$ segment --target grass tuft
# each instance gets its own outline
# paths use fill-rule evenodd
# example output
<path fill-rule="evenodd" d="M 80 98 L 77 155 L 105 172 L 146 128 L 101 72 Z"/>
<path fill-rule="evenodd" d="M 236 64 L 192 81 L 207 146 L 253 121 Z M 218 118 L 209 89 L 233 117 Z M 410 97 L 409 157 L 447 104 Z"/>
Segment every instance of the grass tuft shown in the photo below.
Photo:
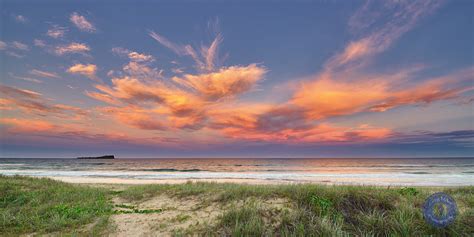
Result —
<path fill-rule="evenodd" d="M 4 235 L 28 233 L 47 233 L 77 230 L 86 224 L 91 223 L 100 217 L 107 216 L 111 213 L 112 208 L 106 191 L 95 188 L 64 183 L 45 178 L 41 179 L 15 176 L 12 177 L 0 176 L 0 235 Z"/>

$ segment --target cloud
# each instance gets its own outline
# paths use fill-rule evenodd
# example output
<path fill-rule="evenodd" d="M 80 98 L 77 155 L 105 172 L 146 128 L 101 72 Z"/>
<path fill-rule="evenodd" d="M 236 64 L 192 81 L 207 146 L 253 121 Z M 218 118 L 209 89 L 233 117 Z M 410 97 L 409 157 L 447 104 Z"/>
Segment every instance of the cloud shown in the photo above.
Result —
<path fill-rule="evenodd" d="M 399 38 L 405 33 L 414 28 L 419 20 L 434 12 L 441 5 L 443 1 L 392 1 L 388 2 L 368 1 L 349 19 L 349 30 L 360 36 L 359 39 L 350 42 L 343 51 L 337 54 L 330 59 L 326 65 L 326 70 L 334 70 L 341 69 L 345 67 L 356 67 L 365 65 L 373 56 L 386 50 Z"/>
<path fill-rule="evenodd" d="M 97 70 L 97 66 L 93 64 L 76 64 L 72 66 L 66 71 L 72 74 L 78 74 L 83 75 L 89 78 L 94 80 L 98 80 L 97 76 L 96 75 Z"/>
<path fill-rule="evenodd" d="M 1 41 L 0 42 L 0 50 L 5 50 L 7 48 L 7 44 L 5 42 Z"/>
<path fill-rule="evenodd" d="M 11 44 L 12 47 L 18 50 L 26 51 L 30 49 L 29 48 L 28 45 L 22 43 L 17 41 L 13 41 Z"/>
<path fill-rule="evenodd" d="M 13 57 L 19 58 L 23 58 L 25 55 L 23 54 L 24 52 L 29 50 L 29 46 L 25 44 L 18 41 L 15 41 L 8 43 L 1 41 L 0 42 L 0 50 L 6 50 L 6 54 Z"/>
<path fill-rule="evenodd" d="M 181 56 L 189 56 L 195 61 L 197 69 L 203 71 L 214 71 L 216 68 L 216 64 L 218 64 L 218 49 L 223 40 L 222 34 L 218 33 L 212 42 L 209 46 L 201 46 L 200 54 L 190 45 L 184 45 L 176 44 L 172 42 L 163 36 L 153 31 L 149 31 L 149 35 L 154 39 L 164 46 L 170 49 L 178 55 Z"/>
<path fill-rule="evenodd" d="M 186 55 L 187 53 L 185 47 L 186 46 L 179 45 L 174 43 L 170 41 L 166 38 L 165 37 L 160 35 L 153 31 L 150 31 L 149 34 L 150 36 L 164 46 L 170 49 L 174 52 L 179 55 Z"/>
<path fill-rule="evenodd" d="M 52 25 L 50 29 L 49 28 L 46 34 L 47 35 L 52 38 L 56 39 L 63 38 L 66 32 L 67 32 L 67 28 L 56 25 Z"/>
<path fill-rule="evenodd" d="M 0 50 L 4 50 L 9 49 L 23 51 L 27 51 L 29 50 L 29 46 L 23 43 L 18 41 L 14 41 L 10 43 L 5 43 L 7 42 L 0 41 Z"/>
<path fill-rule="evenodd" d="M 210 123 L 208 127 L 228 138 L 239 140 L 245 140 L 274 143 L 294 143 L 339 142 L 362 142 L 373 141 L 376 139 L 385 139 L 391 136 L 393 132 L 388 128 L 378 128 L 367 125 L 363 125 L 356 127 L 347 127 L 306 119 L 302 111 L 298 108 L 285 105 L 276 106 L 271 104 L 245 104 L 241 105 L 233 105 L 228 108 L 215 108 L 209 112 L 209 117 Z"/>
<path fill-rule="evenodd" d="M 368 106 L 387 97 L 387 83 L 383 81 L 367 80 L 356 83 L 339 81 L 330 79 L 323 76 L 321 79 L 302 84 L 299 90 L 298 89 L 290 102 L 303 110 L 308 119 L 320 119 L 335 116 L 351 114 L 362 111 Z"/>
<path fill-rule="evenodd" d="M 113 107 L 109 107 L 101 108 L 101 112 L 112 115 L 114 117 L 119 121 L 132 127 L 145 130 L 167 130 L 165 123 L 148 111 L 142 109 L 138 107 L 132 106 L 127 106 L 129 107 L 117 108 Z"/>
<path fill-rule="evenodd" d="M 75 107 L 62 104 L 53 104 L 43 97 L 43 95 L 37 92 L 29 90 L 12 87 L 4 85 L 0 85 L 0 92 L 4 101 L 4 102 L 8 102 L 6 107 L 10 110 L 21 110 L 27 113 L 31 113 L 43 116 L 48 115 L 52 115 L 63 118 L 67 117 L 71 118 L 71 116 L 83 116 L 88 113 L 82 109 Z"/>
<path fill-rule="evenodd" d="M 226 68 L 222 68 L 218 71 L 213 73 L 193 75 L 189 74 L 184 75 L 184 78 L 174 77 L 173 81 L 194 91 L 206 100 L 213 101 L 228 97 L 232 97 L 243 93 L 251 89 L 258 81 L 262 79 L 266 71 L 264 68 L 260 67 L 255 64 L 244 67 L 234 66 Z"/>
<path fill-rule="evenodd" d="M 152 61 L 153 59 L 154 58 L 150 55 L 141 54 L 136 52 L 132 52 L 128 54 L 130 60 L 138 62 L 143 62 Z"/>
<path fill-rule="evenodd" d="M 406 144 L 419 145 L 428 144 L 432 147 L 436 147 L 435 144 L 440 145 L 454 145 L 458 148 L 463 147 L 473 147 L 474 141 L 474 130 L 456 130 L 452 131 L 435 132 L 431 131 L 418 131 L 412 132 L 398 133 L 387 142 L 392 145 Z"/>
<path fill-rule="evenodd" d="M 11 51 L 7 51 L 7 54 L 13 57 L 18 58 L 22 58 L 25 56 Z"/>
<path fill-rule="evenodd" d="M 217 34 L 217 35 L 209 47 L 204 47 L 204 45 L 201 49 L 201 53 L 205 59 L 206 64 L 206 68 L 209 72 L 210 71 L 214 70 L 216 59 L 217 61 L 218 53 L 218 49 L 223 40 L 223 38 L 221 34 Z"/>
<path fill-rule="evenodd" d="M 146 63 L 147 62 L 151 62 L 155 60 L 153 56 L 149 55 L 143 54 L 126 49 L 118 47 L 112 49 L 112 52 L 120 56 L 124 57 L 128 57 L 131 61 L 136 62 Z"/>
<path fill-rule="evenodd" d="M 406 105 L 429 104 L 436 101 L 460 98 L 463 93 L 473 91 L 474 87 L 470 83 L 472 80 L 474 73 L 474 67 L 470 67 L 470 68 L 459 70 L 449 74 L 436 78 L 430 78 L 418 84 L 412 84 L 397 91 L 393 91 L 389 98 L 387 98 L 383 101 L 371 107 L 370 110 L 375 111 L 382 112 L 395 107 Z"/>
<path fill-rule="evenodd" d="M 10 118 L 0 118 L 0 126 L 5 136 L 0 137 L 2 144 L 7 145 L 13 144 L 17 146 L 32 148 L 31 143 L 35 147 L 45 148 L 49 149 L 52 145 L 76 149 L 79 147 L 87 150 L 96 149 L 97 147 L 117 150 L 125 147 L 128 149 L 132 146 L 141 149 L 146 147 L 156 149 L 158 144 L 162 149 L 171 146 L 175 147 L 179 139 L 171 136 L 141 136 L 135 137 L 131 136 L 126 133 L 109 131 L 105 133 L 101 131 L 95 131 L 90 129 L 87 124 L 79 125 L 65 124 L 42 119 Z"/>
<path fill-rule="evenodd" d="M 112 79 L 113 87 L 102 85 L 96 85 L 96 88 L 103 93 L 97 93 L 89 92 L 87 95 L 98 100 L 111 104 L 119 105 L 123 103 L 127 105 L 132 105 L 138 108 L 144 108 L 150 106 L 160 106 L 161 116 L 169 116 L 170 126 L 176 126 L 182 128 L 196 128 L 201 125 L 201 121 L 205 119 L 203 112 L 205 105 L 201 98 L 194 94 L 185 91 L 157 80 L 145 82 L 131 77 L 124 77 L 122 78 L 116 78 Z M 190 124 L 192 120 L 193 124 Z M 145 126 L 140 127 L 145 128 Z"/>
<path fill-rule="evenodd" d="M 148 66 L 145 64 L 132 61 L 122 67 L 123 71 L 132 77 L 145 81 L 151 81 L 159 79 L 163 79 L 163 70 L 159 70 L 156 68 L 152 68 Z"/>
<path fill-rule="evenodd" d="M 9 76 L 14 78 L 22 80 L 31 82 L 36 83 L 41 83 L 43 82 L 34 78 L 29 77 L 17 76 L 12 73 L 8 73 Z"/>
<path fill-rule="evenodd" d="M 120 101 L 119 101 L 113 97 L 107 94 L 106 94 L 95 92 L 86 91 L 85 94 L 86 95 L 96 100 L 101 101 L 108 104 L 115 105 L 119 105 L 120 103 Z"/>
<path fill-rule="evenodd" d="M 41 47 L 41 48 L 46 46 L 46 43 L 42 40 L 36 39 L 35 38 L 33 42 L 35 46 L 40 47 Z"/>
<path fill-rule="evenodd" d="M 17 22 L 21 23 L 25 23 L 29 21 L 28 20 L 25 16 L 21 15 L 15 15 L 14 18 Z"/>
<path fill-rule="evenodd" d="M 91 32 L 96 32 L 97 30 L 93 24 L 88 21 L 85 17 L 80 15 L 76 12 L 73 12 L 70 16 L 70 21 L 80 30 L 86 32 L 93 33 Z"/>
<path fill-rule="evenodd" d="M 171 69 L 173 73 L 178 74 L 183 74 L 184 72 L 183 68 L 173 68 Z"/>
<path fill-rule="evenodd" d="M 27 119 L 11 118 L 4 118 L 0 119 L 0 124 L 8 125 L 9 126 L 16 132 L 28 133 L 35 132 L 44 132 L 53 130 L 56 126 L 49 122 L 41 120 L 31 120 Z"/>
<path fill-rule="evenodd" d="M 356 114 L 381 112 L 394 107 L 419 105 L 458 98 L 464 93 L 471 90 L 467 82 L 467 75 L 473 72 L 455 73 L 436 78 L 419 78 L 417 74 L 427 67 L 418 65 L 385 73 L 369 72 L 362 69 L 372 57 L 386 50 L 399 37 L 414 26 L 416 22 L 436 7 L 428 4 L 427 9 L 417 10 L 418 5 L 402 5 L 400 12 L 388 16 L 387 22 L 379 22 L 384 26 L 374 30 L 361 32 L 359 38 L 349 42 L 343 50 L 337 53 L 327 61 L 326 66 L 321 73 L 309 77 L 292 88 L 292 94 L 289 99 L 278 104 L 270 104 L 254 102 L 239 104 L 238 97 L 256 87 L 263 79 L 268 70 L 256 64 L 224 67 L 219 65 L 218 49 L 223 40 L 219 33 L 208 46 L 202 46 L 197 50 L 189 45 L 176 44 L 155 32 L 149 31 L 150 37 L 180 56 L 189 56 L 195 61 L 198 71 L 194 73 L 174 71 L 182 75 L 169 78 L 159 70 L 146 64 L 147 60 L 138 60 L 148 55 L 121 48 L 111 49 L 114 53 L 131 60 L 121 70 L 111 73 L 112 85 L 101 84 L 94 86 L 98 91 L 87 91 L 85 95 L 111 105 L 97 109 L 121 123 L 140 130 L 163 131 L 200 130 L 200 134 L 213 134 L 219 139 L 235 141 L 247 140 L 271 143 L 365 143 L 385 141 L 393 138 L 396 134 L 390 127 L 374 127 L 365 122 L 357 126 L 338 125 L 331 118 Z M 403 20 L 394 19 L 396 14 L 403 16 Z M 349 67 L 355 63 L 356 67 Z"/>
<path fill-rule="evenodd" d="M 56 73 L 43 71 L 35 69 L 33 69 L 28 72 L 32 75 L 34 75 L 39 77 L 54 78 L 58 79 L 60 78 Z"/>
<path fill-rule="evenodd" d="M 369 142 L 377 142 L 390 137 L 392 133 L 391 129 L 385 128 L 363 127 L 354 127 L 356 128 L 337 126 L 326 123 L 320 123 L 322 124 L 313 125 L 304 129 L 290 128 L 269 131 L 261 129 L 257 126 L 245 126 L 247 127 L 231 126 L 225 127 L 218 130 L 221 133 L 226 137 L 238 140 L 247 140 L 260 142 L 277 143 L 292 143 L 296 144 L 307 143 L 333 143 L 348 142 L 352 143 Z"/>
<path fill-rule="evenodd" d="M 226 68 L 222 68 L 218 71 L 211 73 L 196 74 L 196 75 L 187 74 L 182 78 L 174 77 L 172 81 L 163 82 L 160 78 L 146 76 L 151 74 L 149 68 L 141 66 L 130 71 L 127 67 L 124 67 L 124 71 L 132 75 L 119 78 L 112 78 L 112 87 L 104 85 L 96 85 L 96 88 L 102 93 L 92 92 L 87 92 L 86 95 L 100 101 L 118 106 L 122 103 L 130 105 L 145 107 L 152 106 L 160 106 L 161 116 L 167 117 L 168 125 L 171 127 L 183 129 L 199 129 L 204 127 L 207 120 L 207 105 L 211 106 L 215 101 L 226 98 L 230 99 L 243 93 L 251 89 L 262 78 L 266 71 L 265 69 L 254 64 L 244 67 L 235 66 Z M 129 65 L 137 66 L 132 61 Z M 139 75 L 144 77 L 135 77 Z M 168 83 L 175 82 L 175 84 Z"/>
<path fill-rule="evenodd" d="M 300 108 L 308 119 L 322 119 L 335 116 L 350 115 L 355 113 L 371 111 L 376 112 L 382 112 L 395 107 L 402 106 L 424 104 L 432 103 L 437 101 L 453 99 L 460 97 L 463 93 L 473 90 L 473 87 L 468 84 L 474 69 L 470 68 L 462 70 L 437 78 L 426 78 L 422 81 L 408 83 L 413 76 L 411 70 L 397 74 L 362 75 L 352 74 L 353 80 L 345 80 L 330 74 L 325 74 L 319 75 L 316 79 L 301 83 L 300 89 L 297 89 L 289 103 Z"/>
<path fill-rule="evenodd" d="M 78 43 L 74 42 L 67 45 L 63 45 L 59 46 L 56 47 L 54 52 L 58 55 L 71 54 L 81 54 L 85 55 L 86 53 L 90 51 L 90 50 L 89 46 L 83 43 Z"/>

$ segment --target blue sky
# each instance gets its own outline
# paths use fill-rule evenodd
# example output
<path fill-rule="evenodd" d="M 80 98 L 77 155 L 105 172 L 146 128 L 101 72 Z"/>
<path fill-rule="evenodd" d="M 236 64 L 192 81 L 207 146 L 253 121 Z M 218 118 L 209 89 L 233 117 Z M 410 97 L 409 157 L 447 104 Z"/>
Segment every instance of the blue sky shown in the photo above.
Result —
<path fill-rule="evenodd" d="M 1 157 L 67 157 L 77 155 L 112 153 L 128 157 L 202 157 L 213 156 L 236 157 L 332 157 L 473 156 L 473 56 L 473 1 L 226 1 L 137 1 L 4 1 L 0 1 L 0 82 L 2 103 L 0 109 Z"/>

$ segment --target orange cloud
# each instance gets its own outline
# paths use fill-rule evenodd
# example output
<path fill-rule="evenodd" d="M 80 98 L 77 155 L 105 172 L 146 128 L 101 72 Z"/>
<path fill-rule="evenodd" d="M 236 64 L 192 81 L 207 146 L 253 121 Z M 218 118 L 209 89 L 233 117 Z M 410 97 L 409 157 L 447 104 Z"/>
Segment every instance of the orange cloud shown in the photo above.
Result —
<path fill-rule="evenodd" d="M 356 142 L 367 141 L 389 137 L 392 133 L 391 129 L 385 128 L 375 128 L 368 125 L 363 125 L 354 128 L 337 126 L 325 123 L 310 121 L 306 119 L 304 114 L 295 107 L 286 106 L 276 106 L 268 104 L 255 104 L 253 105 L 237 105 L 227 108 L 215 108 L 209 115 L 210 123 L 208 127 L 220 133 L 224 136 L 230 138 L 235 139 L 271 142 Z"/>
<path fill-rule="evenodd" d="M 277 131 L 264 131 L 256 129 L 241 128 L 235 127 L 229 127 L 221 129 L 222 134 L 233 139 L 239 139 L 280 143 L 295 143 L 334 142 L 358 142 L 375 141 L 390 137 L 392 131 L 387 128 L 355 128 L 339 127 L 328 124 L 320 124 L 304 129 L 294 129 L 290 128 Z"/>
<path fill-rule="evenodd" d="M 387 97 L 388 82 L 374 80 L 372 81 L 349 82 L 335 81 L 323 76 L 322 79 L 302 84 L 300 89 L 295 94 L 291 102 L 293 104 L 303 109 L 308 119 L 321 119 L 326 117 L 350 114 L 362 111 L 368 106 Z"/>
<path fill-rule="evenodd" d="M 112 52 L 120 56 L 124 56 L 128 57 L 131 61 L 136 62 L 150 62 L 154 61 L 154 57 L 150 55 L 140 53 L 136 52 L 126 49 L 119 47 L 114 47 L 116 48 L 112 48 Z"/>
<path fill-rule="evenodd" d="M 71 73 L 72 74 L 76 74 L 83 75 L 89 78 L 97 81 L 98 79 L 96 76 L 97 66 L 93 64 L 76 64 L 68 68 L 67 72 Z"/>
<path fill-rule="evenodd" d="M 113 116 L 122 123 L 127 124 L 133 127 L 146 130 L 167 130 L 167 126 L 156 117 L 153 117 L 148 111 L 132 106 L 120 108 L 110 107 L 100 108 L 101 112 L 109 114 Z"/>
<path fill-rule="evenodd" d="M 246 67 L 234 67 L 224 68 L 214 73 L 192 75 L 188 74 L 183 78 L 173 78 L 173 81 L 186 88 L 180 88 L 176 85 L 166 84 L 158 79 L 148 77 L 141 79 L 127 76 L 122 78 L 116 78 L 112 79 L 112 87 L 104 85 L 96 85 L 96 88 L 103 93 L 91 92 L 85 93 L 92 98 L 111 104 L 119 106 L 121 102 L 138 106 L 149 106 L 160 107 L 163 116 L 167 116 L 171 127 L 189 129 L 198 129 L 203 127 L 206 120 L 208 107 L 214 105 L 209 101 L 214 101 L 223 98 L 231 98 L 251 89 L 257 81 L 261 79 L 266 70 L 255 65 L 250 65 Z"/>
<path fill-rule="evenodd" d="M 49 131 L 57 127 L 49 122 L 38 120 L 21 119 L 15 118 L 2 118 L 1 120 L 0 118 L 0 123 L 9 126 L 12 131 L 19 132 L 40 132 Z"/>
<path fill-rule="evenodd" d="M 212 101 L 227 97 L 238 95 L 249 90 L 260 80 L 261 80 L 266 72 L 266 70 L 254 64 L 252 64 L 246 67 L 239 67 L 235 66 L 226 68 L 221 68 L 218 72 L 206 74 L 193 75 L 189 74 L 185 75 L 184 79 L 176 77 L 172 80 L 197 92 L 199 96 L 203 97 L 204 99 Z"/>
<path fill-rule="evenodd" d="M 107 94 L 104 94 L 96 92 L 92 92 L 86 91 L 85 94 L 86 95 L 94 99 L 107 103 L 107 104 L 118 105 L 121 103 L 113 97 Z"/>
<path fill-rule="evenodd" d="M 81 54 L 85 54 L 90 51 L 90 47 L 83 43 L 78 43 L 74 42 L 67 45 L 63 45 L 59 46 L 56 47 L 54 52 L 58 55 L 71 54 L 76 53 Z"/>
<path fill-rule="evenodd" d="M 288 106 L 294 106 L 298 109 L 292 109 L 304 113 L 307 120 L 318 120 L 330 117 L 348 115 L 356 113 L 369 111 L 382 112 L 394 107 L 410 105 L 427 104 L 437 101 L 458 98 L 465 92 L 474 88 L 465 84 L 472 78 L 473 68 L 469 68 L 439 78 L 427 79 L 421 82 L 413 83 L 407 83 L 415 70 L 410 70 L 400 72 L 395 74 L 379 75 L 370 75 L 358 74 L 354 72 L 350 75 L 355 79 L 349 80 L 343 77 L 348 74 L 340 74 L 324 73 L 311 81 L 303 82 L 294 94 Z"/>
<path fill-rule="evenodd" d="M 83 116 L 87 114 L 87 111 L 77 107 L 60 104 L 53 104 L 44 98 L 40 93 L 28 90 L 2 85 L 0 85 L 0 93 L 2 94 L 3 100 L 2 108 L 12 110 L 19 109 L 28 113 L 35 113 L 40 115 L 51 114 L 60 117 L 67 117 L 71 115 L 76 116 Z M 15 107 L 11 106 L 15 104 Z"/>

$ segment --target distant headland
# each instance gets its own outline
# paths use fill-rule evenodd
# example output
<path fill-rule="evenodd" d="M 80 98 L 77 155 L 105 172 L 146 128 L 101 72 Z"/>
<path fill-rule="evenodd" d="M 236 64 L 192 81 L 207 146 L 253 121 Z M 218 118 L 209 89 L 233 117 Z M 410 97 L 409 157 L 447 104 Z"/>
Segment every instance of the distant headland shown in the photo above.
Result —
<path fill-rule="evenodd" d="M 114 155 L 103 155 L 105 156 L 89 157 L 77 157 L 77 159 L 115 159 Z"/>

